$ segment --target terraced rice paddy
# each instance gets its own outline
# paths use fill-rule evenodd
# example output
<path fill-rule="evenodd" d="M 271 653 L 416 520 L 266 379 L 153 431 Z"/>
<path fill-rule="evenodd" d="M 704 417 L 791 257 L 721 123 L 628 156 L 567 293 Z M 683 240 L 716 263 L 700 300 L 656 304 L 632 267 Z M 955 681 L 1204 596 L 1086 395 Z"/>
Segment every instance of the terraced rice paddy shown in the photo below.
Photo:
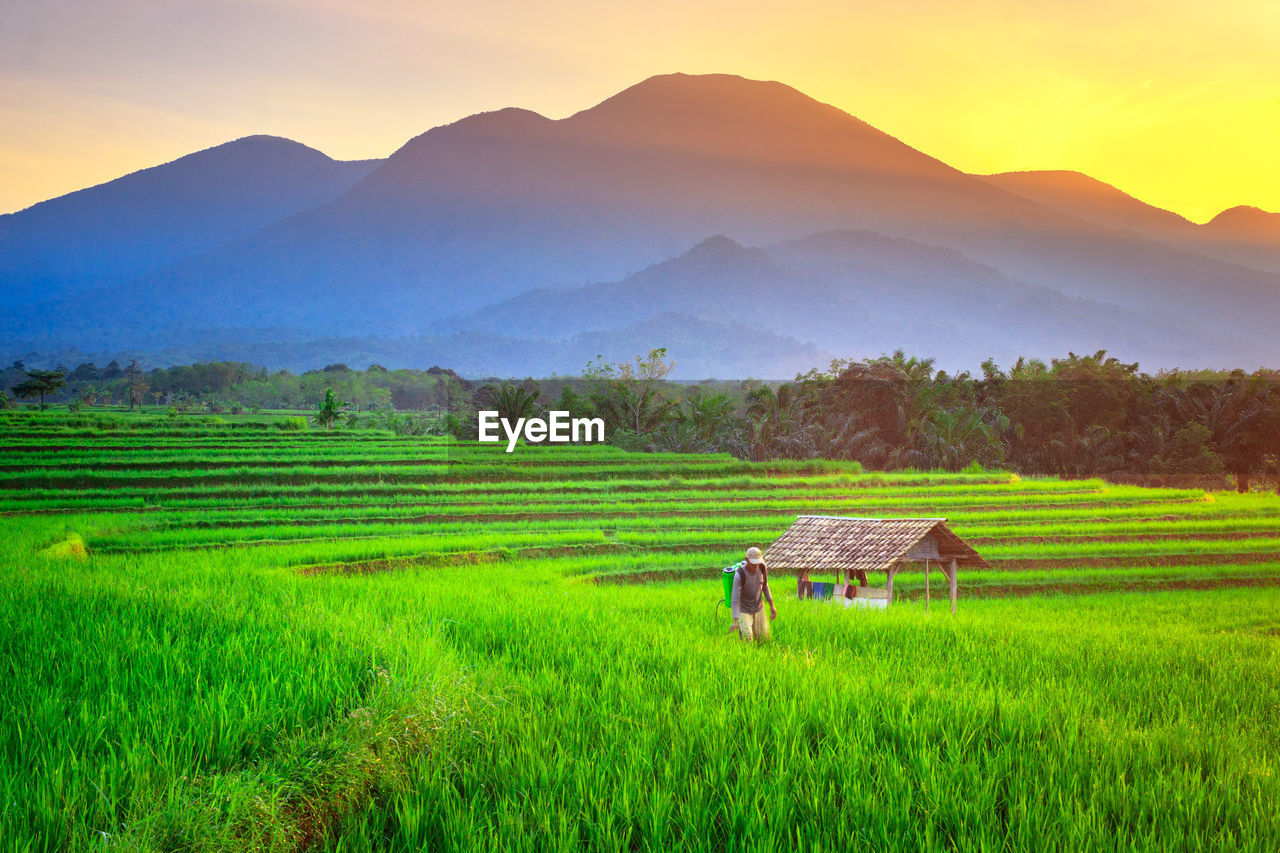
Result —
<path fill-rule="evenodd" d="M 1241 495 L 1018 477 L 1007 473 L 871 473 L 837 462 L 747 464 L 725 456 L 623 453 L 608 447 L 496 447 L 370 432 L 283 431 L 266 422 L 218 423 L 123 418 L 85 429 L 51 416 L 12 415 L 0 424 L 4 724 L 0 731 L 0 844 L 9 849 L 784 849 L 1280 849 L 1280 499 L 1270 494 Z M 772 645 L 745 649 L 727 634 L 717 574 L 750 544 L 767 545 L 799 514 L 944 517 L 990 561 L 991 570 L 961 572 L 959 614 L 923 613 L 924 576 L 900 572 L 889 613 L 855 613 L 794 599 L 792 579 L 774 576 L 780 613 Z"/>

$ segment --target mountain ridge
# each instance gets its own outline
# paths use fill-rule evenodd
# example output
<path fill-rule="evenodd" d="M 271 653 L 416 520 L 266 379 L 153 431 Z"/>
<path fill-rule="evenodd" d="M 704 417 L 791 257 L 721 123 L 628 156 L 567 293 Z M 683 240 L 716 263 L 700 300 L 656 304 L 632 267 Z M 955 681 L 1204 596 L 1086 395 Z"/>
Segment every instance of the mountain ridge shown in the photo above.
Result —
<path fill-rule="evenodd" d="M 86 347 L 126 346 L 130 338 L 158 329 L 198 328 L 213 318 L 228 327 L 278 327 L 328 340 L 353 336 L 424 336 L 531 292 L 648 281 L 657 303 L 665 300 L 709 317 L 718 293 L 731 295 L 742 310 L 768 310 L 796 340 L 822 340 L 835 321 L 829 306 L 851 300 L 865 316 L 903 313 L 897 291 L 933 291 L 935 301 L 953 306 L 949 322 L 963 334 L 950 336 L 938 315 L 925 338 L 958 354 L 950 338 L 978 334 L 983 326 L 956 293 L 988 294 L 1004 289 L 1025 313 L 1001 313 L 1007 340 L 1041 340 L 1052 319 L 1036 315 L 1034 306 L 1059 305 L 1065 317 L 1093 313 L 1109 329 L 1101 307 L 1112 304 L 1125 316 L 1147 315 L 1173 338 L 1205 342 L 1205 358 L 1220 358 L 1225 341 L 1239 362 L 1280 360 L 1269 318 L 1280 311 L 1280 275 L 1212 256 L 1193 245 L 1101 222 L 1059 196 L 1035 199 L 998 185 L 998 176 L 969 176 L 857 118 L 775 81 L 752 81 L 730 75 L 657 75 L 561 120 L 514 107 L 461 118 L 416 136 L 332 197 L 290 212 L 247 234 L 169 261 L 160 268 L 97 282 L 95 290 L 51 289 L 41 305 L 28 299 L 17 316 L 0 325 L 6 337 L 50 342 L 64 338 Z M 747 283 L 707 266 L 702 278 L 685 278 L 692 295 L 660 289 L 652 278 L 631 280 L 712 236 L 782 253 L 786 244 L 826 233 L 872 232 L 884 238 L 911 242 L 855 246 L 855 254 L 803 272 L 761 272 L 753 292 Z M 1179 350 L 1151 340 L 1133 355 L 1158 364 Z M 634 320 L 670 309 L 673 305 L 632 303 Z M 536 329 L 557 339 L 590 331 L 581 325 Z M 789 303 L 761 289 L 766 279 L 797 294 Z M 601 316 L 620 323 L 605 299 L 596 298 Z M 856 252 L 881 252 L 877 269 Z"/>
<path fill-rule="evenodd" d="M 254 135 L 224 143 L 0 216 L 0 304 L 19 305 L 46 287 L 77 286 L 124 280 L 258 232 L 269 224 L 336 198 L 368 174 L 382 161 L 337 161 L 315 149 L 281 137 Z"/>

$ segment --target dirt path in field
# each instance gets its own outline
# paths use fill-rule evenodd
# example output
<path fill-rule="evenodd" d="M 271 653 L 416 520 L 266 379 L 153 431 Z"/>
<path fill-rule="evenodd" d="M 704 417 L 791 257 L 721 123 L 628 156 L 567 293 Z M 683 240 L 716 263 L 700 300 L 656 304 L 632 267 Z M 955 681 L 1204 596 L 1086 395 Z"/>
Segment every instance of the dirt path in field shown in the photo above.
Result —
<path fill-rule="evenodd" d="M 1155 507 L 1201 503 L 1201 498 L 1185 498 L 1148 501 L 1096 501 L 1008 504 L 958 504 L 936 505 L 920 504 L 857 507 L 854 493 L 849 495 L 851 504 L 847 511 L 883 517 L 887 514 L 910 515 L 930 514 L 942 517 L 951 512 L 1003 514 L 1014 512 L 1066 509 L 1092 510 L 1113 508 L 1119 506 L 1146 506 Z M 510 512 L 440 515 L 369 517 L 350 517 L 340 522 L 327 519 L 270 522 L 279 524 L 376 523 L 394 523 L 403 518 L 442 521 L 467 521 L 534 520 L 553 516 L 565 519 L 609 518 L 613 513 L 583 510 L 571 512 Z M 10 509 L 0 512 L 0 516 L 35 515 L 70 513 L 124 513 L 201 512 L 218 513 L 264 509 L 261 505 L 238 504 L 233 506 L 133 507 L 61 507 L 30 509 Z M 711 515 L 782 513 L 814 514 L 812 505 L 778 509 L 749 507 L 705 513 Z M 443 500 L 438 502 L 398 503 L 399 507 L 442 506 L 457 508 L 494 506 L 493 502 Z M 287 504 L 287 509 L 300 511 L 350 508 L 350 504 Z M 679 510 L 650 510 L 638 509 L 634 516 L 671 516 L 687 514 Z M 672 490 L 663 501 L 671 501 L 684 492 L 694 493 L 713 490 L 696 486 Z M 423 489 L 388 489 L 377 495 L 423 495 Z M 717 505 L 754 503 L 755 498 L 726 498 L 716 500 Z M 253 526 L 262 522 L 249 523 L 229 522 L 224 524 L 210 523 L 210 527 Z M 653 490 L 638 486 L 618 492 Z M 525 506 L 538 506 L 538 500 L 520 502 Z M 832 498 L 824 495 L 824 502 L 831 503 Z M 181 495 L 165 497 L 181 499 Z M 274 496 L 264 493 L 263 498 Z"/>
<path fill-rule="evenodd" d="M 555 521 L 598 520 L 602 522 L 655 518 L 708 517 L 793 516 L 813 513 L 813 506 L 761 507 L 757 505 L 738 509 L 713 509 L 709 506 L 690 509 L 598 511 L 528 511 L 477 513 L 429 513 L 414 515 L 317 516 L 306 518 L 237 519 L 219 520 L 215 516 L 224 513 L 246 511 L 242 509 L 226 510 L 208 509 L 205 519 L 174 523 L 155 529 L 235 529 L 265 526 L 309 526 L 320 527 L 367 524 L 419 524 L 490 523 L 508 521 Z M 901 513 L 920 507 L 849 507 L 850 511 L 868 514 Z M 946 510 L 983 511 L 987 505 L 978 505 L 977 509 L 971 506 L 927 507 L 923 509 L 939 512 Z M 445 507 L 492 506 L 492 504 L 468 502 L 449 502 Z M 289 512 L 312 511 L 326 508 L 322 506 L 289 506 Z M 55 510 L 34 510 L 27 512 L 0 513 L 0 515 L 47 514 Z M 400 504 L 405 508 L 441 506 L 437 504 Z M 1053 541 L 1052 537 L 1028 537 L 1026 541 Z M 163 510 L 137 508 L 137 512 L 157 512 Z M 987 542 L 1018 541 L 1024 540 L 1004 538 Z M 127 508 L 111 508 L 113 512 L 127 512 Z M 181 512 L 201 512 L 197 508 Z M 526 506 L 538 504 L 530 501 Z"/>
<path fill-rule="evenodd" d="M 165 461 L 98 461 L 91 458 L 52 462 L 43 460 L 24 464 L 0 464 L 0 472 L 49 472 L 52 476 L 61 471 L 90 468 L 96 470 L 178 470 L 211 471 L 230 468 L 258 468 L 267 469 L 297 467 L 311 468 L 431 466 L 507 469 L 513 468 L 580 467 L 596 464 L 620 467 L 646 467 L 640 461 L 625 459 L 585 462 L 581 459 L 504 461 L 498 460 L 459 459 L 444 453 L 437 456 L 426 453 L 417 458 L 364 456 L 359 458 L 316 458 L 312 457 L 264 459 L 250 455 L 239 458 L 202 460 L 188 457 Z M 707 462 L 677 462 L 665 463 L 680 471 L 716 470 L 729 466 L 733 475 L 753 473 L 751 469 L 736 470 L 735 463 L 715 460 Z"/>
<path fill-rule="evenodd" d="M 1280 562 L 1280 555 L 1270 552 L 1253 553 L 1133 555 L 1079 558 L 1062 557 L 1058 558 L 987 559 L 992 570 L 1014 572 L 1083 569 L 1112 569 L 1142 567 L 1172 568 L 1226 565 L 1245 565 L 1275 562 Z M 644 572 L 592 576 L 595 583 L 624 584 L 710 579 L 720 576 L 721 566 L 695 569 L 668 569 Z"/>
<path fill-rule="evenodd" d="M 409 525 L 598 520 L 603 523 L 659 518 L 705 518 L 705 511 L 693 509 L 640 512 L 532 512 L 465 514 L 432 514 L 405 516 L 366 516 L 264 520 L 258 519 L 192 521 L 155 529 L 243 529 L 264 526 L 324 527 L 372 524 L 387 525 Z M 1196 532 L 1068 534 L 1056 535 L 1017 535 L 1001 537 L 978 537 L 967 540 L 976 546 L 1011 544 L 1051 544 L 1229 540 L 1274 537 L 1280 537 L 1280 519 L 1273 519 L 1274 529 L 1248 530 L 1229 532 L 1214 531 Z M 736 509 L 715 512 L 716 517 L 732 518 L 801 515 L 807 510 L 803 506 L 777 509 Z M 664 528 L 662 532 L 714 529 L 711 524 L 690 528 Z"/>
<path fill-rule="evenodd" d="M 1103 581 L 1075 583 L 1017 584 L 986 584 L 967 587 L 961 584 L 958 598 L 993 598 L 1026 597 L 1038 595 L 1067 595 L 1098 594 L 1110 592 L 1156 592 L 1180 590 L 1199 591 L 1228 588 L 1280 587 L 1280 576 L 1190 579 L 1181 578 Z M 597 576 L 591 579 L 598 583 L 626 584 L 640 581 L 627 580 L 630 576 Z M 924 590 L 913 590 L 900 596 L 902 601 L 922 601 L 924 596 Z M 948 592 L 943 589 L 932 591 L 931 601 L 949 601 Z M 710 581 L 714 577 L 708 575 L 697 580 Z"/>
<path fill-rule="evenodd" d="M 1228 588 L 1280 587 L 1280 576 L 1204 579 L 1160 579 L 1107 582 L 1092 584 L 1078 584 L 1006 585 L 978 586 L 962 591 L 960 597 L 981 598 L 1025 597 L 1034 595 L 1061 594 L 1065 595 L 1096 594 L 1111 592 L 1157 592 L 1178 590 L 1189 591 L 1199 591 Z M 931 601 L 948 600 L 947 594 L 931 594 Z M 906 600 L 923 600 L 922 590 L 918 595 L 913 593 L 906 596 Z"/>
<path fill-rule="evenodd" d="M 805 480 L 782 481 L 761 479 L 750 485 L 730 484 L 720 481 L 665 483 L 671 476 L 663 476 L 616 483 L 605 480 L 587 480 L 594 485 L 560 485 L 556 493 L 567 495 L 607 495 L 647 492 L 663 489 L 668 493 L 720 491 L 747 492 L 807 491 L 814 495 L 830 493 L 855 495 L 865 489 L 887 489 L 898 487 L 905 491 L 916 489 L 923 491 L 933 489 L 933 484 L 925 481 L 899 484 L 879 482 L 853 483 Z M 340 493 L 354 497 L 369 496 L 374 497 L 404 495 L 448 497 L 465 493 L 441 488 L 440 478 L 426 478 L 425 485 L 394 486 L 371 491 L 359 487 L 381 481 L 372 477 L 368 482 L 351 481 Z M 195 489 L 166 486 L 162 480 L 147 478 L 142 487 L 173 489 L 153 498 L 157 500 L 219 500 L 219 493 L 210 489 Z M 281 496 L 288 483 L 265 483 L 252 490 L 239 490 L 229 497 L 240 500 L 268 499 Z M 1062 494 L 1104 494 L 1102 489 L 1084 488 L 1080 489 L 1045 490 L 1029 489 L 997 493 L 1001 495 L 1042 494 L 1047 496 Z M 483 494 L 493 496 L 527 494 L 529 485 L 537 480 L 516 481 L 511 487 L 486 490 Z M 296 506 L 300 508 L 326 508 L 342 504 L 317 503 Z M 474 482 L 469 480 L 445 480 L 442 485 L 465 485 Z M 254 509 L 253 504 L 234 506 L 219 506 L 215 509 Z M 0 493 L 18 491 L 31 485 L 16 483 L 17 488 L 4 487 Z M 724 497 L 723 502 L 750 501 L 752 497 Z M 1189 498 L 1176 498 L 1176 502 L 1200 501 L 1204 497 L 1196 496 Z M 184 486 L 189 486 L 192 478 L 179 481 Z M 58 507 L 31 511 L 61 511 Z M 124 486 L 119 482 L 104 485 Z M 161 505 L 147 509 L 165 509 Z M 336 480 L 331 485 L 344 485 Z M 986 485 L 1000 485 L 1002 481 Z M 137 495 L 145 499 L 151 495 Z"/>
<path fill-rule="evenodd" d="M 728 563 L 737 557 L 739 548 L 721 543 L 681 543 L 677 545 L 647 547 L 631 546 L 620 543 L 590 543 L 585 545 L 547 546 L 479 551 L 465 551 L 364 560 L 357 560 L 299 566 L 295 570 L 304 574 L 340 573 L 345 574 L 370 574 L 424 567 L 447 567 L 502 561 L 616 554 L 678 553 L 724 550 Z M 1041 570 L 1152 567 L 1175 568 L 1217 565 L 1247 565 L 1280 562 L 1280 555 L 1269 552 L 1254 553 L 1141 555 L 1086 558 L 1045 558 L 1010 560 L 988 560 L 994 570 L 1016 572 Z M 595 584 L 630 584 L 706 580 L 719 577 L 722 567 L 716 566 L 693 569 L 669 569 L 641 572 L 586 576 Z"/>

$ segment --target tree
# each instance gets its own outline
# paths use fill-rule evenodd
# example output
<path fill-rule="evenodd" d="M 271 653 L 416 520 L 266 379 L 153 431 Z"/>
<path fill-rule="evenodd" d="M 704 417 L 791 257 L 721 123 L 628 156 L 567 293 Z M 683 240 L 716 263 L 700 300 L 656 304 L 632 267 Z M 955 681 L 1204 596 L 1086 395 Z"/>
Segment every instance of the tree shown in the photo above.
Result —
<path fill-rule="evenodd" d="M 1269 456 L 1280 446 L 1280 385 L 1275 374 L 1260 370 L 1251 375 L 1238 370 L 1220 387 L 1212 409 L 1213 430 L 1218 452 L 1228 469 L 1236 478 L 1237 490 L 1242 493 L 1250 491 L 1251 476 L 1263 469 Z"/>
<path fill-rule="evenodd" d="M 695 435 L 710 446 L 714 446 L 717 439 L 728 424 L 733 413 L 734 404 L 725 393 L 706 394 L 699 388 L 684 401 L 680 421 L 691 426 Z"/>
<path fill-rule="evenodd" d="M 1004 457 L 1000 436 L 1001 432 L 1008 429 L 1008 419 L 1002 414 L 966 406 L 953 409 L 939 409 L 930 413 L 922 431 L 921 440 L 925 448 L 928 463 L 953 471 L 958 471 L 975 462 L 986 465 L 998 465 Z"/>
<path fill-rule="evenodd" d="M 773 457 L 802 458 L 815 455 L 812 426 L 805 420 L 801 397 L 795 384 L 783 383 L 775 389 L 767 384 L 756 389 L 747 394 L 747 414 L 750 424 L 750 433 L 745 450 L 748 458 L 757 461 Z"/>
<path fill-rule="evenodd" d="M 366 408 L 371 411 L 384 411 L 392 408 L 392 398 L 390 389 L 383 387 L 375 387 L 369 389 L 366 396 Z"/>
<path fill-rule="evenodd" d="M 514 424 L 519 420 L 535 416 L 537 412 L 537 401 L 540 395 L 540 389 L 535 388 L 531 389 L 510 384 L 504 384 L 493 396 L 493 404 L 500 418 Z"/>
<path fill-rule="evenodd" d="M 596 409 L 589 398 L 576 392 L 570 385 L 566 384 L 563 388 L 554 405 L 555 410 L 568 412 L 571 418 L 595 417 L 597 413 Z"/>
<path fill-rule="evenodd" d="M 64 371 L 58 370 L 50 371 L 32 370 L 27 372 L 28 380 L 14 386 L 13 390 L 16 395 L 25 399 L 38 396 L 41 411 L 45 408 L 44 398 L 46 394 L 55 392 L 66 384 Z"/>
<path fill-rule="evenodd" d="M 132 359 L 124 372 L 127 383 L 130 412 L 134 410 L 135 402 L 140 403 L 150 386 L 145 380 L 145 375 L 137 359 Z"/>
<path fill-rule="evenodd" d="M 645 357 L 637 356 L 631 361 L 608 363 L 599 360 L 589 363 L 584 373 L 592 388 L 592 395 L 598 411 L 616 428 L 624 428 L 639 436 L 649 434 L 668 419 L 677 404 L 661 393 L 661 383 L 670 375 L 675 365 L 667 360 L 665 347 L 651 350 Z"/>
<path fill-rule="evenodd" d="M 99 372 L 96 366 L 92 363 L 82 363 L 67 375 L 68 382 L 90 382 L 98 380 L 99 376 Z"/>
<path fill-rule="evenodd" d="M 348 404 L 337 400 L 331 388 L 326 389 L 324 401 L 320 407 L 318 412 L 313 418 L 315 423 L 327 429 L 332 429 L 346 415 L 344 409 Z"/>
<path fill-rule="evenodd" d="M 100 388 L 92 384 L 87 384 L 80 389 L 79 396 L 79 400 L 92 407 L 97 405 L 100 400 L 109 402 L 110 398 L 110 390 L 105 387 Z"/>

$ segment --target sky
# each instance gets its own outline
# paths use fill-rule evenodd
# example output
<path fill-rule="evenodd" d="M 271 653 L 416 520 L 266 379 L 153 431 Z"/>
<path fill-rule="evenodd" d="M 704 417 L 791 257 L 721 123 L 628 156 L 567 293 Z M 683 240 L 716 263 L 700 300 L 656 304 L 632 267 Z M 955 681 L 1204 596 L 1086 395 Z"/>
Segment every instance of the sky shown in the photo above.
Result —
<path fill-rule="evenodd" d="M 261 133 L 290 137 L 343 160 L 386 156 L 419 132 L 482 110 L 518 105 L 559 119 L 655 74 L 720 72 L 785 82 L 967 172 L 1074 168 L 1199 222 L 1240 203 L 1280 212 L 1280 23 L 1280 4 L 1272 0 L 1054 0 L 905 0 L 862 2 L 856 0 L 576 2 L 370 0 L 0 0 L 0 212 L 7 212 L 242 136 Z"/>

